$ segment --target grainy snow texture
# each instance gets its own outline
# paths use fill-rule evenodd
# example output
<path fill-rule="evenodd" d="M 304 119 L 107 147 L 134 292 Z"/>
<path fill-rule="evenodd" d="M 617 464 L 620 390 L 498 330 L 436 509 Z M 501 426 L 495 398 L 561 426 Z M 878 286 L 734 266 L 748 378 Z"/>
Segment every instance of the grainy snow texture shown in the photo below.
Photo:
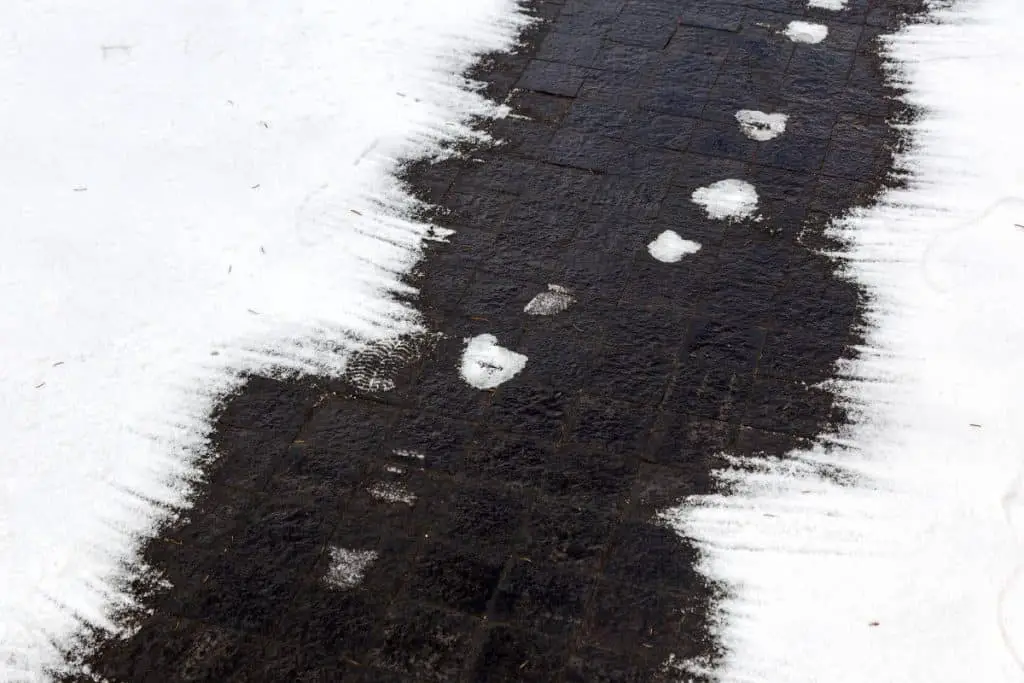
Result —
<path fill-rule="evenodd" d="M 859 359 L 845 367 L 840 387 L 856 424 L 832 442 L 786 462 L 744 463 L 720 476 L 737 494 L 692 500 L 665 515 L 683 534 L 696 539 L 705 556 L 704 571 L 730 589 L 719 616 L 719 633 L 728 652 L 719 678 L 724 681 L 851 682 L 1005 683 L 1024 681 L 1024 454 L 1020 427 L 1024 393 L 1024 268 L 1024 138 L 1017 136 L 1024 97 L 1023 5 L 1017 0 L 968 0 L 932 14 L 938 22 L 911 26 L 887 41 L 898 75 L 923 116 L 908 128 L 915 145 L 898 162 L 913 174 L 909 188 L 887 192 L 877 207 L 853 213 L 836 226 L 836 232 L 851 243 L 850 272 L 872 295 L 867 343 Z M 854 482 L 842 485 L 822 476 L 822 464 L 837 469 Z"/>
<path fill-rule="evenodd" d="M 749 137 L 757 141 L 769 141 L 781 135 L 785 130 L 788 119 L 787 114 L 775 113 L 771 114 L 754 110 L 741 110 L 736 113 L 736 118 L 739 123 L 742 132 Z"/>
<path fill-rule="evenodd" d="M 729 179 L 716 182 L 706 187 L 699 188 L 693 192 L 692 197 L 693 201 L 704 208 L 709 217 L 717 219 L 735 220 L 753 217 L 757 208 L 758 196 L 755 187 L 746 181 L 735 179 Z"/>
<path fill-rule="evenodd" d="M 50 638 L 62 642 L 76 625 L 75 616 L 100 624 L 112 599 L 109 580 L 157 515 L 149 500 L 180 502 L 193 456 L 204 448 L 211 410 L 246 370 L 343 371 L 350 351 L 372 341 L 416 330 L 416 315 L 388 297 L 414 262 L 428 228 L 401 218 L 413 204 L 390 174 L 397 158 L 436 150 L 439 141 L 470 132 L 461 122 L 494 110 L 458 76 L 480 52 L 509 47 L 523 22 L 515 0 L 383 0 L 367 3 L 303 0 L 282 3 L 199 0 L 67 2 L 62 0 L 8 0 L 0 5 L 0 148 L 0 301 L 0 433 L 4 434 L 0 505 L 0 681 L 40 680 L 40 669 L 56 660 Z"/>
<path fill-rule="evenodd" d="M 402 503 L 408 505 L 412 505 L 416 500 L 416 495 L 410 492 L 401 485 L 389 482 L 380 482 L 373 485 L 368 491 L 376 499 L 392 503 Z"/>
<path fill-rule="evenodd" d="M 366 571 L 377 558 L 377 551 L 364 551 L 333 547 L 330 551 L 330 563 L 324 579 L 330 586 L 343 590 L 357 586 L 362 581 Z"/>
<path fill-rule="evenodd" d="M 821 42 L 827 37 L 828 31 L 827 26 L 810 22 L 798 21 L 791 21 L 786 28 L 783 33 L 793 41 L 800 43 L 816 44 Z"/>
<path fill-rule="evenodd" d="M 547 291 L 538 294 L 525 305 L 524 312 L 530 315 L 540 315 L 544 316 L 553 315 L 565 311 L 576 301 L 569 289 L 559 285 L 549 284 Z"/>
<path fill-rule="evenodd" d="M 461 375 L 468 384 L 479 389 L 492 389 L 509 380 L 524 369 L 528 357 L 498 345 L 496 336 L 489 334 L 482 334 L 468 340 L 463 355 L 461 367 Z"/>
<path fill-rule="evenodd" d="M 683 239 L 677 232 L 670 230 L 665 230 L 657 238 L 648 244 L 648 251 L 654 259 L 667 263 L 679 262 L 684 256 L 695 253 L 700 250 L 701 245 L 694 241 Z"/>

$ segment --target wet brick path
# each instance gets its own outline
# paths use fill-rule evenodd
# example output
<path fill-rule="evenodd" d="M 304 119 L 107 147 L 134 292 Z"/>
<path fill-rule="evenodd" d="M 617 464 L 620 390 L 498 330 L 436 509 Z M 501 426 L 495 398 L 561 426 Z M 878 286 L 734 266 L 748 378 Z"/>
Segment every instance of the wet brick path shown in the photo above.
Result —
<path fill-rule="evenodd" d="M 432 246 L 415 280 L 423 293 L 415 304 L 442 339 L 395 365 L 395 390 L 373 394 L 341 383 L 253 380 L 221 412 L 215 440 L 219 455 L 190 510 L 144 547 L 145 572 L 132 587 L 142 601 L 127 639 L 99 638 L 76 656 L 92 671 L 66 680 L 154 681 L 609 682 L 696 680 L 663 665 L 671 658 L 713 661 L 717 651 L 706 620 L 713 593 L 694 570 L 695 551 L 652 516 L 687 495 L 707 490 L 718 452 L 779 455 L 842 418 L 829 393 L 815 386 L 846 351 L 858 322 L 859 292 L 818 254 L 825 220 L 867 200 L 889 168 L 891 101 L 883 88 L 873 40 L 905 10 L 893 0 L 851 0 L 843 11 L 807 10 L 799 0 L 537 0 L 531 7 L 541 19 L 517 54 L 490 56 L 477 69 L 490 97 L 510 103 L 518 116 L 486 125 L 503 144 L 438 164 L 413 164 L 407 173 L 414 191 L 444 209 L 432 219 L 456 230 L 449 243 Z M 464 339 L 484 332 L 528 358 L 524 371 L 492 392 L 473 389 L 457 375 Z M 748 180 L 759 192 L 761 222 L 712 220 L 690 198 L 695 189 L 728 178 Z M 741 134 L 734 115 L 743 108 L 788 114 L 784 135 L 759 143 Z M 676 264 L 651 259 L 645 244 L 668 228 L 704 247 Z M 528 316 L 523 306 L 551 283 L 570 288 L 578 302 L 553 317 Z M 819 44 L 797 44 L 780 32 L 794 19 L 827 24 L 828 36 Z"/>

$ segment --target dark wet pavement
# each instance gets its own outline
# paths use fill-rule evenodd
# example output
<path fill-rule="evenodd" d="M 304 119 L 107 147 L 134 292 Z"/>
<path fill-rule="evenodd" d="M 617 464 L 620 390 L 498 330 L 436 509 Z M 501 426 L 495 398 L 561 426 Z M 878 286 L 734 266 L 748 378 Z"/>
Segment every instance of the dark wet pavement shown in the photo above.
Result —
<path fill-rule="evenodd" d="M 483 124 L 502 144 L 437 164 L 413 163 L 407 173 L 413 191 L 442 208 L 429 218 L 456 231 L 448 244 L 432 245 L 415 278 L 427 327 L 443 338 L 413 343 L 392 365 L 396 389 L 374 394 L 343 382 L 254 380 L 220 414 L 215 440 L 217 455 L 191 509 L 145 546 L 135 590 L 143 607 L 125 618 L 135 633 L 124 640 L 100 636 L 73 658 L 110 681 L 528 681 L 601 682 L 705 680 L 664 667 L 667 659 L 713 662 L 719 651 L 707 625 L 713 591 L 695 571 L 695 550 L 653 516 L 690 494 L 707 492 L 721 453 L 780 455 L 845 419 L 829 392 L 816 386 L 855 342 L 862 296 L 817 249 L 830 246 L 822 232 L 828 219 L 867 201 L 886 178 L 895 139 L 884 120 L 897 110 L 882 82 L 874 39 L 911 7 L 892 0 L 852 0 L 843 12 L 808 10 L 795 0 L 570 0 L 534 2 L 531 9 L 543 19 L 517 54 L 490 56 L 474 75 L 521 116 Z M 472 388 L 457 375 L 465 338 L 485 333 L 529 359 L 523 371 L 491 392 Z M 711 220 L 690 198 L 696 188 L 729 178 L 749 181 L 760 195 L 760 222 Z M 743 137 L 734 117 L 740 108 L 786 113 L 787 131 L 770 142 Z M 703 247 L 674 265 L 651 259 L 645 245 L 667 228 Z M 571 288 L 577 303 L 551 318 L 526 315 L 522 307 L 551 283 Z M 375 554 L 356 585 L 330 585 L 332 550 Z M 797 44 L 779 32 L 793 19 L 827 24 L 830 34 L 820 45 Z"/>

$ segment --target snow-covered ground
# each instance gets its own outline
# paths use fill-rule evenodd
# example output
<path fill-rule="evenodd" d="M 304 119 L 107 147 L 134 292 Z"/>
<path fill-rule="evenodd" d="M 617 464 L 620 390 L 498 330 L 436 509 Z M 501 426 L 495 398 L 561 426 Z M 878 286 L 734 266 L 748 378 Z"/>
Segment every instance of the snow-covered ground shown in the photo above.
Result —
<path fill-rule="evenodd" d="M 909 189 L 887 192 L 878 206 L 838 221 L 834 230 L 852 243 L 848 273 L 871 292 L 870 329 L 860 359 L 844 367 L 838 389 L 854 412 L 855 425 L 828 447 L 795 455 L 790 461 L 757 464 L 739 461 L 719 478 L 737 494 L 690 500 L 664 517 L 704 548 L 704 571 L 729 589 L 718 616 L 718 631 L 728 652 L 719 679 L 726 681 L 992 683 L 1024 680 L 1024 397 L 1024 138 L 1020 133 L 1024 106 L 1024 5 L 1018 0 L 960 0 L 932 15 L 937 22 L 908 27 L 887 41 L 896 79 L 910 90 L 907 99 L 924 114 L 910 129 L 915 145 L 899 162 L 914 175 Z M 840 485 L 821 475 L 826 464 L 860 479 L 855 485 Z"/>
<path fill-rule="evenodd" d="M 327 0 L 167 0 L 156 4 L 116 0 L 5 0 L 0 6 L 0 353 L 0 658 L 0 681 L 36 680 L 55 654 L 49 640 L 67 638 L 77 617 L 101 622 L 110 598 L 108 580 L 154 518 L 150 500 L 178 501 L 183 491 L 175 482 L 204 443 L 211 408 L 245 370 L 280 368 L 341 373 L 350 350 L 363 342 L 416 328 L 416 316 L 387 298 L 416 259 L 428 228 L 401 218 L 411 205 L 389 173 L 398 156 L 427 154 L 440 140 L 469 132 L 456 122 L 492 109 L 457 76 L 479 52 L 509 47 L 523 22 L 516 0 L 377 0 L 360 4 Z"/>

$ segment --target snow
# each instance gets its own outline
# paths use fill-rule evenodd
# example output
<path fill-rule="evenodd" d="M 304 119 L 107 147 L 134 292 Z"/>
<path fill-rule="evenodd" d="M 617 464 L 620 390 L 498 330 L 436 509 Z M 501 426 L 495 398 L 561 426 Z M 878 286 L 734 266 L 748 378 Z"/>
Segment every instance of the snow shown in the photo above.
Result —
<path fill-rule="evenodd" d="M 472 386 L 479 389 L 492 389 L 510 380 L 524 368 L 528 357 L 498 345 L 496 336 L 489 334 L 482 334 L 467 340 L 461 366 L 461 377 Z"/>
<path fill-rule="evenodd" d="M 699 188 L 693 192 L 692 197 L 693 201 L 704 208 L 709 217 L 717 219 L 735 220 L 753 217 L 756 210 L 758 201 L 758 196 L 754 187 L 746 181 L 735 179 L 728 179 L 716 182 L 706 187 Z"/>
<path fill-rule="evenodd" d="M 787 26 L 783 33 L 794 42 L 801 43 L 816 44 L 821 42 L 827 37 L 828 31 L 827 26 L 810 22 L 798 21 L 792 21 Z"/>
<path fill-rule="evenodd" d="M 648 252 L 657 260 L 667 263 L 679 262 L 686 255 L 695 253 L 701 249 L 700 243 L 684 239 L 677 233 L 671 230 L 666 230 L 648 245 Z"/>
<path fill-rule="evenodd" d="M 524 312 L 530 315 L 553 315 L 565 311 L 576 301 L 569 289 L 559 285 L 549 284 L 547 291 L 539 293 L 528 302 L 524 308 Z"/>
<path fill-rule="evenodd" d="M 1020 314 L 1024 284 L 1024 139 L 1016 134 L 1024 98 L 1024 44 L 1018 39 L 1024 8 L 1017 0 L 971 0 L 933 11 L 935 22 L 911 26 L 886 41 L 898 81 L 909 86 L 908 99 L 922 114 L 909 128 L 914 143 L 898 163 L 912 174 L 908 188 L 886 192 L 877 207 L 858 211 L 834 224 L 835 234 L 851 243 L 847 270 L 871 295 L 867 341 L 858 359 L 841 366 L 843 380 L 834 383 L 854 417 L 854 426 L 785 461 L 755 463 L 741 460 L 718 477 L 735 494 L 691 499 L 662 516 L 703 550 L 703 571 L 729 589 L 717 616 L 717 630 L 727 650 L 719 681 L 903 681 L 1007 683 L 1024 679 L 1024 467 L 1019 414 L 1024 401 L 1024 318 Z M 828 466 L 845 474 L 841 481 L 822 475 Z"/>
<path fill-rule="evenodd" d="M 741 110 L 736 113 L 736 118 L 740 125 L 741 131 L 747 136 L 757 141 L 768 141 L 780 136 L 785 130 L 789 115 L 778 113 L 769 113 L 753 110 Z"/>
<path fill-rule="evenodd" d="M 808 8 L 814 8 L 835 11 L 842 11 L 847 5 L 849 0 L 808 0 Z"/>
<path fill-rule="evenodd" d="M 378 482 L 368 489 L 368 493 L 373 497 L 379 500 L 392 503 L 403 503 L 407 505 L 412 505 L 416 500 L 416 495 L 410 492 L 399 484 L 388 482 Z"/>
<path fill-rule="evenodd" d="M 440 141 L 470 133 L 463 123 L 471 116 L 499 113 L 456 76 L 481 52 L 509 47 L 523 21 L 514 0 L 387 0 L 350 6 L 327 0 L 266 1 L 170 0 L 165 2 L 10 0 L 0 5 L 1 40 L 0 215 L 0 298 L 5 303 L 0 318 L 0 430 L 5 435 L 0 507 L 0 680 L 40 680 L 42 668 L 57 661 L 56 648 L 82 620 L 100 624 L 114 599 L 110 580 L 160 514 L 153 502 L 181 503 L 193 460 L 206 445 L 211 409 L 249 370 L 342 373 L 353 349 L 419 329 L 416 315 L 390 295 L 408 290 L 399 279 L 414 263 L 429 227 L 404 218 L 414 204 L 390 173 L 399 156 L 432 153 Z"/>
<path fill-rule="evenodd" d="M 375 551 L 361 551 L 332 546 L 330 550 L 330 564 L 324 580 L 333 588 L 344 589 L 353 588 L 361 583 L 368 568 L 377 558 L 379 554 Z"/>

